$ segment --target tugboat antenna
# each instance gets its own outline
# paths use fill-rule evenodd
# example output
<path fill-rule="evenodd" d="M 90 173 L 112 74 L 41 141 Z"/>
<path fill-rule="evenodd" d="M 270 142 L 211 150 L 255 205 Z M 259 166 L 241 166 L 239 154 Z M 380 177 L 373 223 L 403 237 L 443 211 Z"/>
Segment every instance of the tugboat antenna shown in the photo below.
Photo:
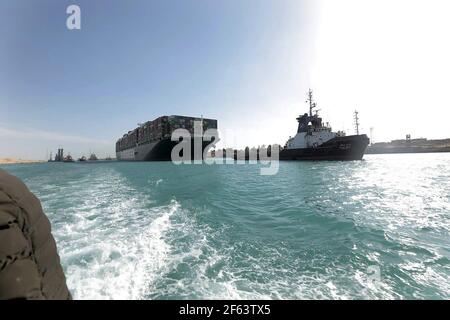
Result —
<path fill-rule="evenodd" d="M 313 100 L 313 96 L 312 95 L 313 91 L 310 89 L 309 88 L 308 96 L 308 100 L 305 102 L 309 102 L 309 106 L 310 110 L 309 114 L 311 118 L 313 116 L 312 111 L 316 106 L 316 104 Z"/>
<path fill-rule="evenodd" d="M 358 117 L 359 112 L 355 110 L 354 115 L 355 127 L 357 135 L 359 135 L 359 115 Z"/>
<path fill-rule="evenodd" d="M 370 145 L 374 144 L 373 143 L 373 135 L 374 127 L 371 127 L 370 130 Z"/>

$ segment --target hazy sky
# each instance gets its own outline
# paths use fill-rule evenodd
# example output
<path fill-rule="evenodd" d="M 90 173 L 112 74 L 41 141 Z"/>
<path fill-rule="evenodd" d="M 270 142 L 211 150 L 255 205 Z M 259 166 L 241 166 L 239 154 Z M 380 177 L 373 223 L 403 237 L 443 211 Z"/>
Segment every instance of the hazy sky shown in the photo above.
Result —
<path fill-rule="evenodd" d="M 407 1 L 398 0 L 382 1 L 347 0 L 311 1 L 259 0 L 101 1 L 97 0 L 47 1 L 2 0 L 0 4 L 0 157 L 45 158 L 47 149 L 55 151 L 60 145 L 76 157 L 94 150 L 99 156 L 114 155 L 114 145 L 117 138 L 141 122 L 163 115 L 176 114 L 217 118 L 225 145 L 234 147 L 273 143 L 283 144 L 290 135 L 295 135 L 297 124 L 294 118 L 308 109 L 305 100 L 308 87 L 313 88 L 322 116 L 337 130 L 343 129 L 352 134 L 352 111 L 359 109 L 362 131 L 368 134 L 373 126 L 375 141 L 403 138 L 408 132 L 414 137 L 442 138 L 450 136 L 449 116 L 450 98 L 450 4 L 447 0 Z M 66 27 L 66 7 L 74 3 L 81 7 L 81 30 L 69 31 Z"/>

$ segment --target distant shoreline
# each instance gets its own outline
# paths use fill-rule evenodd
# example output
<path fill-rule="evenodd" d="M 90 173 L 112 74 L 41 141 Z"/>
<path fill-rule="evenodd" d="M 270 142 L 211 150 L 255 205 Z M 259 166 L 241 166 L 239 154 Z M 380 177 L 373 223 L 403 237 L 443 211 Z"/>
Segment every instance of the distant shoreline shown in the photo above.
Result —
<path fill-rule="evenodd" d="M 379 148 L 375 147 L 368 147 L 365 153 L 366 154 L 407 154 L 430 153 L 448 153 L 450 152 L 450 148 L 448 147 L 440 148 L 436 148 L 406 147 L 383 147 Z"/>
<path fill-rule="evenodd" d="M 0 158 L 0 164 L 25 164 L 42 163 L 46 161 L 40 160 L 27 160 L 11 158 Z"/>

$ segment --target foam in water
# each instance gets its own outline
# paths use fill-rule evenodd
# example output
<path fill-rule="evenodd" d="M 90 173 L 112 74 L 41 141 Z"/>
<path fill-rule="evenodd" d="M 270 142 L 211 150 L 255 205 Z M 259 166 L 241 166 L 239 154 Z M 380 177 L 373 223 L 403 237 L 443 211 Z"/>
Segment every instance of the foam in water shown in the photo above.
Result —
<path fill-rule="evenodd" d="M 170 218 L 180 206 L 175 200 L 168 205 L 156 207 L 151 206 L 151 200 L 130 187 L 125 180 L 113 172 L 107 172 L 108 176 L 101 178 L 101 174 L 88 177 L 90 188 L 84 191 L 74 186 L 65 189 L 65 197 L 70 199 L 73 193 L 78 193 L 76 198 L 84 201 L 74 201 L 73 206 L 68 209 L 55 212 L 51 215 L 52 219 L 59 214 L 64 214 L 67 219 L 57 224 L 54 233 L 59 242 L 60 254 L 62 263 L 66 268 L 66 274 L 69 287 L 75 299 L 142 299 L 151 287 L 152 282 L 157 275 L 158 271 L 164 264 L 169 251 L 169 247 L 164 238 L 164 234 L 171 228 Z"/>
<path fill-rule="evenodd" d="M 157 217 L 141 230 L 132 230 L 125 232 L 118 230 L 101 239 L 79 252 L 75 251 L 72 255 L 92 255 L 86 262 L 80 265 L 70 265 L 67 270 L 67 278 L 75 298 L 82 299 L 142 299 L 151 287 L 158 271 L 164 264 L 170 248 L 164 239 L 164 234 L 171 228 L 170 217 L 177 209 L 178 204 L 174 202 L 170 205 L 156 210 Z M 71 260 L 70 253 L 65 259 Z"/>

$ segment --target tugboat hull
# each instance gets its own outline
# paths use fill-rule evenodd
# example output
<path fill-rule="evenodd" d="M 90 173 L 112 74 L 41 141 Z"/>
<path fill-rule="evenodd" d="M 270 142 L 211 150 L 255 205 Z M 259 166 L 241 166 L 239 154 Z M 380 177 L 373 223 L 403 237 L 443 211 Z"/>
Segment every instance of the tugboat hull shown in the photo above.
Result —
<path fill-rule="evenodd" d="M 370 141 L 366 134 L 358 135 L 339 137 L 334 138 L 319 146 L 314 148 L 284 149 L 280 150 L 279 159 L 282 160 L 353 160 L 361 160 Z"/>

